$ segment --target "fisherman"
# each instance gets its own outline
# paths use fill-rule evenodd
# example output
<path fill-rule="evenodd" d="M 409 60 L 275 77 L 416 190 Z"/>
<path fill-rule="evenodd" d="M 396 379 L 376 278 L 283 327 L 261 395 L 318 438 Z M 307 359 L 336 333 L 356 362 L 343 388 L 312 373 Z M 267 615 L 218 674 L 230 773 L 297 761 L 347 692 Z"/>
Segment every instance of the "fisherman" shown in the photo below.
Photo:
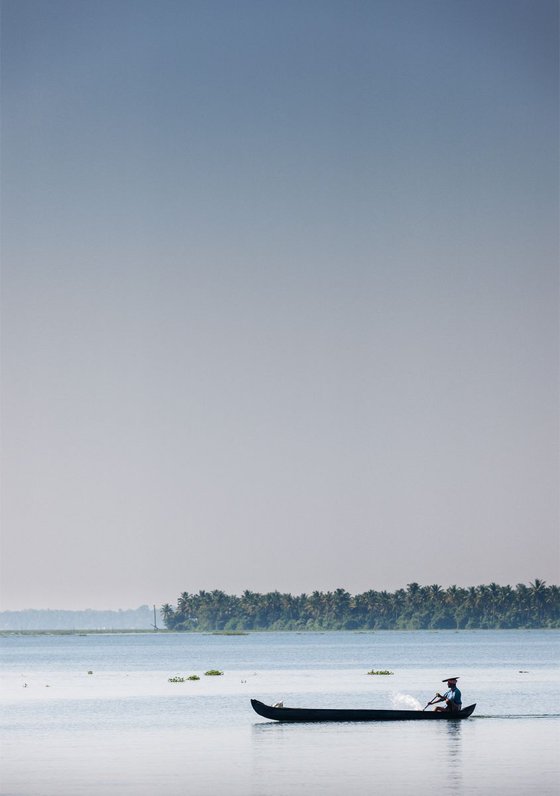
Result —
<path fill-rule="evenodd" d="M 458 677 L 451 677 L 441 681 L 443 682 L 447 682 L 448 690 L 443 696 L 439 692 L 436 694 L 437 702 L 445 702 L 447 707 L 436 707 L 435 712 L 459 712 L 462 708 L 462 699 L 460 690 L 457 687 L 457 683 Z"/>

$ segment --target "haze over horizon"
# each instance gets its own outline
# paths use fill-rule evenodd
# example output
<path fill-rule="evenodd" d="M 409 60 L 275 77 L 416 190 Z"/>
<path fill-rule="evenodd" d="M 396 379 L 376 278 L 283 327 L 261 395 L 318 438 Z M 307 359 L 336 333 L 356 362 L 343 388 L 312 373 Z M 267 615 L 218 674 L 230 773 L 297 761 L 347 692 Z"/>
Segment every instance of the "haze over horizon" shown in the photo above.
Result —
<path fill-rule="evenodd" d="M 5 0 L 2 4 L 2 468 L 0 608 L 123 608 L 172 602 L 185 590 L 261 591 L 394 590 L 411 582 L 468 585 L 560 580 L 558 220 L 558 4 L 552 0 L 405 0 L 195 1 Z"/>

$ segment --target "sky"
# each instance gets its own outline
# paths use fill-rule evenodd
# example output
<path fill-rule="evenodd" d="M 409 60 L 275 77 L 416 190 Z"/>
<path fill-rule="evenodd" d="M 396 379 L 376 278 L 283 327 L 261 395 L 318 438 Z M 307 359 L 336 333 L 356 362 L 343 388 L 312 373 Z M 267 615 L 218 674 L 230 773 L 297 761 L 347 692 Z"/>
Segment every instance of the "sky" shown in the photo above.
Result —
<path fill-rule="evenodd" d="M 175 601 L 182 591 L 221 589 L 227 592 L 395 589 L 409 584 L 559 583 L 558 4 L 546 0 L 57 0 L 2 1 L 2 399 L 1 608 L 124 608 Z"/>

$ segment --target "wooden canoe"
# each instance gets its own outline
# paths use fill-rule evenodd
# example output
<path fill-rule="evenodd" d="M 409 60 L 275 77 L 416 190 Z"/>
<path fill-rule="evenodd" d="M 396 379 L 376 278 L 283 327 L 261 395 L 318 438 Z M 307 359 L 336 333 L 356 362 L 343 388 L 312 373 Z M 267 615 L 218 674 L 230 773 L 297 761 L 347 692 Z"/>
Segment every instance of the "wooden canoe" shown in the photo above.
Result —
<path fill-rule="evenodd" d="M 317 722 L 332 721 L 336 722 L 381 721 L 436 720 L 454 720 L 467 718 L 472 714 L 477 704 L 474 704 L 466 707 L 457 713 L 414 710 L 388 710 L 366 709 L 314 709 L 275 707 L 269 706 L 255 699 L 251 699 L 252 706 L 256 713 L 268 719 L 289 722 Z"/>

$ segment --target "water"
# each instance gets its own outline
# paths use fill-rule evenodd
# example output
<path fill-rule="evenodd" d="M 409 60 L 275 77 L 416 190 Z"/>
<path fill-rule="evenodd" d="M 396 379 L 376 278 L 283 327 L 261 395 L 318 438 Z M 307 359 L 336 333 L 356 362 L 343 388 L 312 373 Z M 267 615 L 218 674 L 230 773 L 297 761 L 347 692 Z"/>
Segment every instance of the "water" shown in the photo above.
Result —
<path fill-rule="evenodd" d="M 558 794 L 560 790 L 559 742 L 560 680 L 558 669 L 560 633 L 556 631 L 391 631 L 371 633 L 267 633 L 228 637 L 178 634 L 3 637 L 0 648 L 2 664 L 1 796 L 262 796 L 358 794 Z M 375 708 L 408 707 L 415 701 L 424 706 L 443 685 L 441 678 L 459 674 L 464 705 L 478 703 L 473 718 L 460 722 L 286 725 L 264 720 L 250 709 L 250 696 L 271 703 L 282 700 L 286 706 Z M 169 684 L 168 677 L 198 673 L 201 681 Z M 212 667 L 225 671 L 222 677 L 205 677 L 203 673 Z M 389 669 L 391 676 L 367 676 L 369 669 Z"/>

